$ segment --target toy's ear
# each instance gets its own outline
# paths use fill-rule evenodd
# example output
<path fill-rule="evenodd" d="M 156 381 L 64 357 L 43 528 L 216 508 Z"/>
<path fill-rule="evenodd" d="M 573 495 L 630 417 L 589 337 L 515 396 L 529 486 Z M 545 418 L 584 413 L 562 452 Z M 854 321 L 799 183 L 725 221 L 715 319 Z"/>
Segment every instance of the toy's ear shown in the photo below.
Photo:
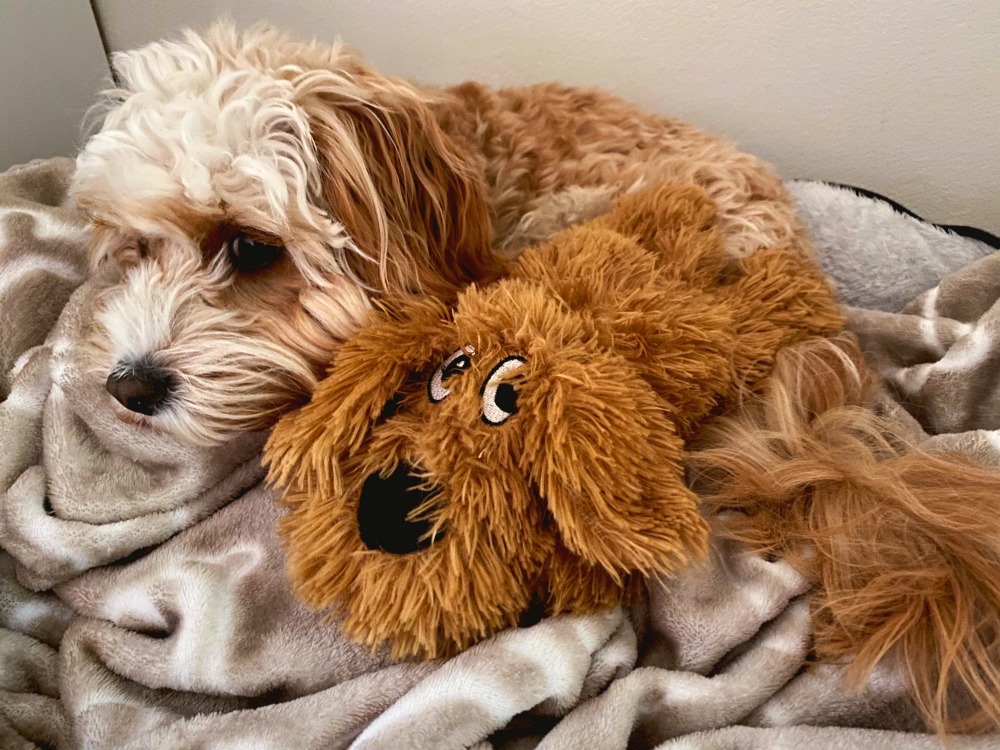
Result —
<path fill-rule="evenodd" d="M 669 408 L 623 358 L 612 354 L 599 354 L 586 358 L 563 358 L 552 363 L 551 376 L 527 398 L 534 406 L 525 447 L 525 459 L 567 549 L 619 579 L 633 573 L 648 575 L 672 571 L 707 549 L 707 525 L 698 511 L 696 497 L 684 484 L 682 462 L 684 447 L 669 416 Z"/>
<path fill-rule="evenodd" d="M 272 431 L 264 451 L 264 462 L 268 467 L 268 482 L 281 486 L 294 486 L 329 493 L 339 487 L 338 462 L 359 449 L 373 426 L 393 407 L 394 397 L 412 375 L 433 359 L 435 341 L 440 339 L 443 321 L 449 318 L 447 306 L 437 299 L 423 298 L 404 305 L 401 313 L 370 323 L 340 348 L 326 378 L 320 382 L 306 406 L 282 418 Z"/>

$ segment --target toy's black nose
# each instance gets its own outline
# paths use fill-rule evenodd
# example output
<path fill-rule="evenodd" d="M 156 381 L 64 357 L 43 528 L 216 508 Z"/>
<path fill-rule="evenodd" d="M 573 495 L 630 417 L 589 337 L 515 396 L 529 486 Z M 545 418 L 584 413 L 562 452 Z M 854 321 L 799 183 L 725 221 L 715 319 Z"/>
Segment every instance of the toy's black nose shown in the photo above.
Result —
<path fill-rule="evenodd" d="M 418 487 L 424 481 L 415 474 L 410 466 L 401 463 L 389 477 L 383 477 L 376 472 L 369 476 L 362 487 L 358 510 L 358 522 L 361 539 L 368 549 L 385 551 L 394 554 L 407 554 L 430 546 L 434 540 L 425 536 L 430 528 L 430 521 L 426 519 L 409 520 L 411 512 L 426 501 L 432 493 Z"/>
<path fill-rule="evenodd" d="M 148 416 L 153 415 L 163 404 L 170 394 L 173 382 L 169 370 L 143 363 L 119 364 L 107 379 L 106 389 L 117 401 L 131 411 Z"/>

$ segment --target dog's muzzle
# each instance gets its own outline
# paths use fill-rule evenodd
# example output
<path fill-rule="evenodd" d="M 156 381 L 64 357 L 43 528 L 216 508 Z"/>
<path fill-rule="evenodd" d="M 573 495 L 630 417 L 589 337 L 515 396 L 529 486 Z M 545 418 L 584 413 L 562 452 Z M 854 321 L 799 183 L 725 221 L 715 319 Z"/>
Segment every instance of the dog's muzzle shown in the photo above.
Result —
<path fill-rule="evenodd" d="M 415 474 L 411 466 L 401 462 L 391 475 L 384 477 L 377 472 L 370 475 L 365 481 L 360 494 L 358 510 L 358 525 L 361 539 L 369 550 L 380 550 L 394 554 L 407 554 L 429 547 L 435 540 L 427 536 L 431 523 L 426 519 L 410 519 L 411 513 L 420 506 L 434 493 L 419 487 L 425 481 Z M 435 536 L 440 539 L 440 533 Z"/>

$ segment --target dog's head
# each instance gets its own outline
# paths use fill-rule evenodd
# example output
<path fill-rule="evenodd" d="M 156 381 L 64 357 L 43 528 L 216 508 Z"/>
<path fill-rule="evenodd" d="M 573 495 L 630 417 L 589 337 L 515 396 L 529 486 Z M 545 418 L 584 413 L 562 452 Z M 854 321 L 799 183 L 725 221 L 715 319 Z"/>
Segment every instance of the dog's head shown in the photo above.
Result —
<path fill-rule="evenodd" d="M 292 42 L 270 29 L 257 29 L 241 34 L 222 24 L 203 35 L 188 33 L 182 41 L 157 43 L 114 57 L 119 89 L 109 92 L 107 114 L 79 156 L 74 188 L 78 203 L 94 221 L 93 260 L 106 266 L 108 282 L 96 314 L 91 344 L 95 366 L 108 380 L 108 390 L 136 418 L 201 443 L 216 443 L 237 432 L 268 426 L 283 411 L 307 396 L 338 343 L 355 330 L 368 308 L 370 290 L 449 292 L 468 280 L 490 274 L 490 224 L 482 179 L 468 156 L 438 127 L 429 94 L 407 83 L 378 74 L 347 49 Z"/>
<path fill-rule="evenodd" d="M 514 278 L 462 292 L 455 310 L 429 299 L 407 303 L 399 316 L 367 327 L 345 344 L 308 405 L 278 422 L 267 449 L 272 481 L 287 487 L 290 512 L 282 524 L 296 592 L 310 605 L 345 611 L 344 630 L 372 647 L 388 639 L 395 655 L 436 656 L 453 652 L 516 623 L 527 613 L 591 612 L 623 601 L 641 576 L 673 570 L 702 548 L 706 529 L 681 475 L 682 444 L 661 400 L 628 360 L 603 346 L 586 315 L 570 311 L 539 283 Z"/>

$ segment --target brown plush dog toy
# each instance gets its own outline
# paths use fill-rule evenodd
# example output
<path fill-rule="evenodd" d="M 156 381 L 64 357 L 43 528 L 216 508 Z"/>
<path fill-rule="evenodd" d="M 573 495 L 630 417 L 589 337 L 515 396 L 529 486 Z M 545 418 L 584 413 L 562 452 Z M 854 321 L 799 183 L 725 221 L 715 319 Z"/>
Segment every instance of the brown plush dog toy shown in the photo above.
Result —
<path fill-rule="evenodd" d="M 282 525 L 294 587 L 305 603 L 345 614 L 343 627 L 350 636 L 373 647 L 388 640 L 395 656 L 446 656 L 519 621 L 525 611 L 587 613 L 625 601 L 646 577 L 673 572 L 706 551 L 707 527 L 683 478 L 684 443 L 719 405 L 768 375 L 778 350 L 795 341 L 840 330 L 841 320 L 830 289 L 810 260 L 777 247 L 737 261 L 724 251 L 713 202 L 698 188 L 668 186 L 620 199 L 611 213 L 524 252 L 508 277 L 482 288 L 468 287 L 453 304 L 427 297 L 397 301 L 341 348 L 329 374 L 306 407 L 280 421 L 265 451 L 272 481 L 285 487 L 289 512 Z"/>

